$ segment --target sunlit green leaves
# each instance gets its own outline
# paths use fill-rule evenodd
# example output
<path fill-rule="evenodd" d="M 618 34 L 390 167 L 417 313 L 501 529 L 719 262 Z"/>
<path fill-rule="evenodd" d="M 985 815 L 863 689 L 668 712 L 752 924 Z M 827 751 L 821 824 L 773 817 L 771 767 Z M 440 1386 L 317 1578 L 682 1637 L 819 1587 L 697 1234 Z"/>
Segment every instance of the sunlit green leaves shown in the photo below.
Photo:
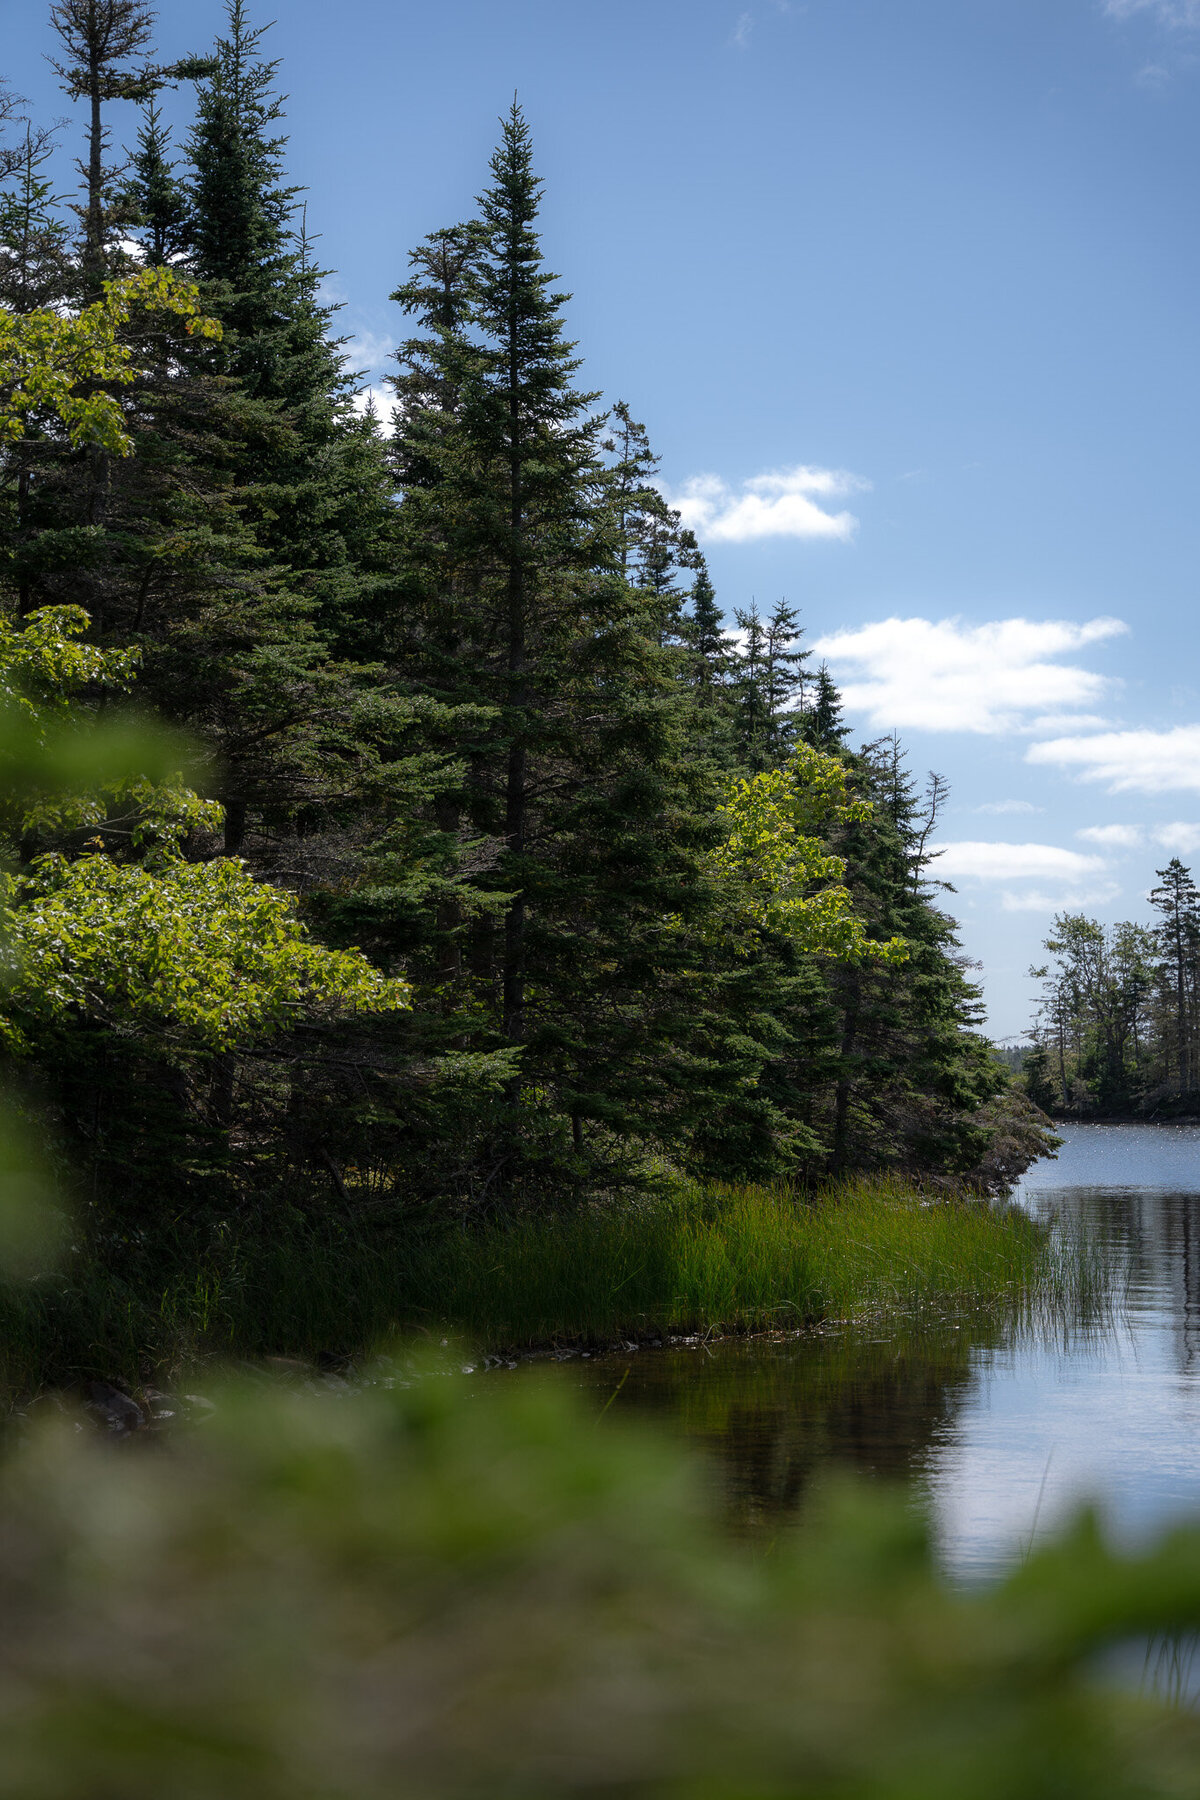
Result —
<path fill-rule="evenodd" d="M 253 879 L 238 860 L 226 859 L 194 865 L 179 860 L 155 872 L 93 853 L 72 862 L 59 855 L 41 858 L 30 875 L 8 883 L 8 904 L 1 916 L 15 965 L 6 1007 L 10 1019 L 49 1020 L 73 1013 L 112 1025 L 170 1027 L 201 1049 L 219 1051 L 294 1022 L 301 1013 L 325 1006 L 350 1011 L 384 1011 L 407 1005 L 407 984 L 385 979 L 357 953 L 331 951 L 310 941 L 297 917 L 293 898 Z"/>
<path fill-rule="evenodd" d="M 736 913 L 749 923 L 785 933 L 806 950 L 852 962 L 864 960 L 904 961 L 908 953 L 902 938 L 880 943 L 868 938 L 844 882 L 845 860 L 829 851 L 821 835 L 839 824 L 860 821 L 870 817 L 870 803 L 849 799 L 845 762 L 807 746 L 799 746 L 784 769 L 772 769 L 738 782 L 719 812 L 728 834 L 713 856 L 713 869 L 730 893 Z"/>
<path fill-rule="evenodd" d="M 49 418 L 58 421 L 74 446 L 93 445 L 119 457 L 131 454 L 132 445 L 118 398 L 109 389 L 133 384 L 139 373 L 134 347 L 123 334 L 135 312 L 170 314 L 184 320 L 186 332 L 208 338 L 220 337 L 220 325 L 201 314 L 197 289 L 165 268 L 149 268 L 105 285 L 104 298 L 73 315 L 46 307 L 21 315 L 0 307 L 0 443 L 18 443 L 32 424 Z"/>

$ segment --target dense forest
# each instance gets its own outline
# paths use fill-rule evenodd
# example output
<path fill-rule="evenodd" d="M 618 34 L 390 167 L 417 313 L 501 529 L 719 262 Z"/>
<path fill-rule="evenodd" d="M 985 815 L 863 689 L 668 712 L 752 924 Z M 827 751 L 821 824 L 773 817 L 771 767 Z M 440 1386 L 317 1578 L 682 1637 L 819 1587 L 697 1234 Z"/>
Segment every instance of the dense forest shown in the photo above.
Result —
<path fill-rule="evenodd" d="M 1149 925 L 1124 920 L 1110 927 L 1081 915 L 1060 914 L 1044 946 L 1052 960 L 1030 972 L 1042 982 L 1042 995 L 1032 1035 L 1033 1047 L 1023 1059 L 1023 1080 L 1032 1099 L 1046 1110 L 1079 1116 L 1174 1116 L 1200 1113 L 1200 893 L 1189 870 L 1176 856 L 1160 871 L 1149 898 L 1156 919 Z"/>
<path fill-rule="evenodd" d="M 284 1209 L 369 1218 L 472 1217 L 646 1193 L 673 1174 L 810 1183 L 849 1170 L 889 1169 L 988 1187 L 1026 1160 L 1030 1114 L 979 1030 L 978 996 L 927 868 L 938 788 L 920 792 L 894 739 L 852 748 L 828 670 L 811 666 L 795 609 L 721 611 L 700 548 L 656 487 L 656 458 L 635 406 L 590 393 L 536 229 L 541 188 L 521 107 L 508 112 L 474 212 L 396 255 L 400 325 L 390 418 L 354 405 L 363 377 L 347 364 L 300 195 L 287 176 L 278 66 L 241 0 L 211 52 L 168 67 L 153 63 L 152 11 L 133 0 L 62 0 L 49 8 L 62 85 L 81 117 L 80 193 L 69 205 L 50 180 L 57 143 L 5 89 L 0 199 L 0 669 L 9 704 L 58 734 L 151 716 L 179 735 L 159 771 L 6 800 L 6 925 L 13 971 L 3 1005 L 5 1059 L 93 1219 L 94 1245 L 145 1246 L 166 1217 L 192 1231 L 256 1230 Z M 192 96 L 190 129 L 174 143 L 159 108 L 167 87 Z"/>

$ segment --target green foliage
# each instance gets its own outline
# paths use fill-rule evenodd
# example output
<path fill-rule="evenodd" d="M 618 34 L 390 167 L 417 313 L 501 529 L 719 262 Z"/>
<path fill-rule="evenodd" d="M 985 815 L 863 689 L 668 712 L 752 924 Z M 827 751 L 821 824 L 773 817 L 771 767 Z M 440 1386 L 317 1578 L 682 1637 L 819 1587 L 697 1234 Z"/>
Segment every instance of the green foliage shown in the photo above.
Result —
<path fill-rule="evenodd" d="M 0 453 L 0 565 L 18 705 L 33 704 L 55 757 L 82 756 L 92 711 L 122 712 L 137 653 L 137 694 L 207 752 L 222 813 L 176 780 L 53 779 L 12 799 L 12 928 L 48 980 L 14 990 L 10 1012 L 93 1202 L 94 1243 L 165 1229 L 154 1191 L 169 1164 L 206 1224 L 270 1212 L 271 1195 L 299 1190 L 343 1206 L 350 1168 L 388 1171 L 380 1213 L 488 1214 L 655 1193 L 670 1175 L 814 1182 L 849 1167 L 939 1172 L 968 1187 L 996 1186 L 1039 1146 L 1026 1114 L 1002 1103 L 949 925 L 922 874 L 930 829 L 878 748 L 852 756 L 828 671 L 812 679 L 798 613 L 783 600 L 727 635 L 701 550 L 659 491 L 650 436 L 625 402 L 597 416 L 538 235 L 541 194 L 527 121 L 513 106 L 474 217 L 427 238 L 396 296 L 413 322 L 400 352 L 395 437 L 359 418 L 298 191 L 289 183 L 278 70 L 244 0 L 231 0 L 212 56 L 163 69 L 149 61 L 149 13 L 134 0 L 63 0 L 56 13 L 69 92 L 90 102 L 82 243 L 66 256 L 35 134 L 0 219 L 5 331 L 53 361 L 83 320 L 107 320 L 87 380 L 31 398 Z M 196 112 L 176 161 L 152 97 L 170 80 L 196 80 Z M 121 178 L 105 159 L 110 105 L 140 98 L 149 107 Z M 183 947 L 197 907 L 208 910 L 215 985 L 205 1000 Z M 343 955 L 367 954 L 378 974 L 320 959 L 299 921 Z M 133 276 L 117 228 L 140 233 L 144 266 Z M 412 1007 L 362 1010 L 364 998 L 411 990 Z"/>
<path fill-rule="evenodd" d="M 82 855 L 42 854 L 17 876 L 4 875 L 0 927 L 10 966 L 3 1009 L 11 1045 L 28 1048 L 30 1034 L 52 1023 L 91 1021 L 112 1028 L 148 1027 L 171 1033 L 179 1048 L 203 1054 L 251 1042 L 323 1007 L 381 1011 L 407 1004 L 407 984 L 383 979 L 358 953 L 334 951 L 309 941 L 291 896 L 256 881 L 239 861 L 187 862 L 178 847 L 184 834 L 220 823 L 220 809 L 181 786 L 163 785 L 139 774 L 106 791 L 92 787 L 67 796 L 24 795 L 8 822 L 11 833 L 58 832 L 107 819 L 117 795 L 128 816 L 116 822 L 117 840 L 148 859 L 124 864 L 105 854 L 103 836 L 89 840 L 101 852 Z M 103 651 L 77 640 L 89 621 L 81 609 L 59 608 L 33 614 L 22 630 L 0 621 L 0 695 L 18 729 L 14 754 L 26 766 L 53 727 L 95 735 L 86 713 L 77 718 L 79 691 L 90 684 L 124 685 L 135 672 L 136 657 Z"/>
<path fill-rule="evenodd" d="M 52 185 L 42 172 L 54 145 L 48 133 L 36 134 L 27 123 L 20 151 L 7 158 L 0 149 L 0 174 L 15 178 L 12 188 L 0 188 L 0 301 L 19 315 L 44 307 L 62 296 L 70 285 L 70 247 L 67 229 L 60 216 Z"/>
<path fill-rule="evenodd" d="M 1070 1284 L 1079 1273 L 1026 1214 L 971 1203 L 919 1197 L 896 1182 L 857 1182 L 805 1200 L 755 1187 L 688 1188 L 633 1209 L 599 1208 L 557 1219 L 533 1219 L 440 1237 L 415 1251 L 409 1289 L 419 1309 L 400 1316 L 453 1329 L 485 1350 L 562 1340 L 599 1342 L 718 1329 L 759 1330 L 870 1315 L 936 1318 L 979 1308 L 1012 1306 L 1052 1281 Z"/>
<path fill-rule="evenodd" d="M 218 339 L 221 327 L 202 314 L 195 287 L 163 268 L 152 268 L 104 285 L 104 298 L 67 317 L 48 307 L 20 314 L 0 307 L 0 444 L 17 444 L 43 417 L 51 417 L 62 424 L 73 447 L 90 444 L 120 457 L 132 454 L 133 444 L 120 403 L 107 387 L 132 385 L 138 374 L 132 347 L 120 334 L 137 310 L 171 313 L 184 320 L 187 333 Z"/>
<path fill-rule="evenodd" d="M 219 1051 L 249 1043 L 327 1007 L 379 1012 L 407 1005 L 407 984 L 382 977 L 359 954 L 334 951 L 308 940 L 291 897 L 256 881 L 233 859 L 193 865 L 176 859 L 156 869 L 118 864 L 101 854 L 69 861 L 60 855 L 41 857 L 30 875 L 9 884 L 0 925 L 12 946 L 17 968 L 3 1006 L 22 1038 L 33 1027 L 75 1018 L 113 1027 L 167 1029 L 192 1052 Z"/>
<path fill-rule="evenodd" d="M 680 1333 L 789 1331 L 831 1320 L 866 1322 L 870 1330 L 931 1329 L 940 1322 L 1012 1328 L 1029 1315 L 1092 1319 L 1110 1298 L 1102 1275 L 1078 1243 L 1052 1239 L 1019 1211 L 917 1193 L 893 1180 L 856 1181 L 806 1199 L 763 1188 L 677 1185 L 657 1197 L 582 1207 L 570 1213 L 455 1223 L 413 1202 L 405 1173 L 346 1165 L 336 1197 L 328 1175 L 302 1174 L 257 1217 L 216 1218 L 175 1203 L 152 1235 L 130 1222 L 85 1254 L 75 1251 L 53 1277 L 0 1294 L 0 1380 L 16 1398 L 43 1379 L 76 1380 L 80 1375 L 143 1385 L 149 1370 L 160 1383 L 203 1382 L 212 1357 L 280 1355 L 363 1359 L 397 1331 L 457 1333 L 480 1354 L 559 1342 L 607 1345 Z"/>
<path fill-rule="evenodd" d="M 1156 927 L 1125 920 L 1107 927 L 1080 914 L 1058 914 L 1044 946 L 1053 960 L 1029 973 L 1044 984 L 1034 1030 L 1036 1055 L 1027 1068 L 1024 1085 L 1031 1098 L 1058 1112 L 1120 1116 L 1139 1111 L 1193 1111 L 1200 1086 L 1200 1062 L 1197 1055 L 1197 993 L 1200 989 L 1200 903 L 1189 871 L 1176 857 L 1163 871 L 1150 899 L 1159 917 Z"/>
<path fill-rule="evenodd" d="M 794 752 L 785 767 L 767 770 L 737 783 L 731 796 L 717 811 L 728 836 L 713 856 L 714 867 L 735 893 L 734 911 L 787 936 L 803 952 L 836 956 L 848 963 L 871 957 L 891 962 L 905 961 L 908 955 L 902 938 L 893 938 L 884 943 L 867 937 L 863 920 L 855 913 L 852 895 L 843 884 L 846 860 L 829 852 L 821 836 L 839 825 L 865 822 L 871 815 L 871 803 L 848 799 L 848 772 L 844 762 L 803 745 Z"/>
<path fill-rule="evenodd" d="M 928 1532 L 911 1500 L 884 1490 L 831 1485 L 765 1557 L 722 1536 L 703 1472 L 670 1441 L 597 1418 L 551 1379 L 476 1378 L 474 1393 L 454 1374 L 408 1366 L 386 1388 L 334 1398 L 227 1385 L 202 1427 L 176 1432 L 162 1455 L 118 1455 L 67 1421 L 43 1421 L 0 1472 L 0 1570 L 7 1626 L 0 1662 L 6 1748 L 0 1795 L 139 1799 L 181 1793 L 202 1800 L 357 1800 L 476 1795 L 804 1795 L 816 1800 L 1174 1800 L 1194 1791 L 1200 1736 L 1195 1714 L 1133 1691 L 1105 1661 L 1122 1644 L 1200 1626 L 1200 1536 L 1188 1529 L 1137 1555 L 1113 1551 L 1089 1517 L 995 1586 L 961 1593 L 938 1574 Z"/>

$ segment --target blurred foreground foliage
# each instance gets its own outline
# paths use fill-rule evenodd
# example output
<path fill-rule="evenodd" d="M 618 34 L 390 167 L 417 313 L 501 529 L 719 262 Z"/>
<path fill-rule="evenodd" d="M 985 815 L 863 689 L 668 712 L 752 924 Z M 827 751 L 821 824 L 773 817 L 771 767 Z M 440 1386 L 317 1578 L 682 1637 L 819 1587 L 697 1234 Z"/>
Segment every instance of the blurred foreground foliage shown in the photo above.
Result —
<path fill-rule="evenodd" d="M 5 1462 L 0 1480 L 0 1586 L 6 1628 L 0 1650 L 1 1796 L 45 1800 L 371 1800 L 404 1796 L 816 1796 L 863 1800 L 1090 1800 L 1195 1794 L 1200 1766 L 1200 1719 L 1117 1685 L 1104 1666 L 1114 1644 L 1200 1626 L 1200 1531 L 1180 1532 L 1152 1553 L 1126 1559 L 1110 1551 L 1090 1518 L 993 1588 L 955 1592 L 936 1573 L 920 1515 L 906 1498 L 867 1487 L 827 1488 L 798 1528 L 758 1555 L 723 1536 L 701 1467 L 682 1449 L 579 1409 L 557 1384 L 534 1377 L 463 1380 L 431 1371 L 337 1399 L 261 1385 L 219 1391 L 206 1423 L 148 1445 L 109 1443 L 60 1418 L 38 1425 Z"/>

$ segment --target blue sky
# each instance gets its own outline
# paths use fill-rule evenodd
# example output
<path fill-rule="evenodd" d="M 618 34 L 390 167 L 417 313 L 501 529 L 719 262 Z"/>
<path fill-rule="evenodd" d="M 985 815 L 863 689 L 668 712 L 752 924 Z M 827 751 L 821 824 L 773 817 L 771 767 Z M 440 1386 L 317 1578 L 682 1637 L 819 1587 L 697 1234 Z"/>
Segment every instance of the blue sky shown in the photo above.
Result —
<path fill-rule="evenodd" d="M 590 382 L 643 417 L 663 458 L 663 481 L 700 533 L 725 608 L 788 597 L 844 686 L 859 735 L 901 730 L 916 773 L 937 767 L 954 788 L 940 837 L 968 952 L 980 960 L 995 1034 L 1024 1029 L 1033 985 L 1024 976 L 1056 907 L 1143 917 L 1154 871 L 1173 852 L 1200 860 L 1200 675 L 1196 654 L 1200 545 L 1196 437 L 1200 422 L 1200 0 L 453 0 L 283 0 L 258 12 L 283 63 L 292 159 L 359 361 L 378 382 L 401 323 L 387 300 L 418 237 L 471 211 L 503 106 L 520 91 L 546 180 L 545 243 L 564 279 Z M 3 71 L 44 117 L 70 112 L 41 57 L 51 44 L 41 0 L 0 0 Z M 170 0 L 159 10 L 162 55 L 204 47 L 222 16 L 220 0 Z"/>

